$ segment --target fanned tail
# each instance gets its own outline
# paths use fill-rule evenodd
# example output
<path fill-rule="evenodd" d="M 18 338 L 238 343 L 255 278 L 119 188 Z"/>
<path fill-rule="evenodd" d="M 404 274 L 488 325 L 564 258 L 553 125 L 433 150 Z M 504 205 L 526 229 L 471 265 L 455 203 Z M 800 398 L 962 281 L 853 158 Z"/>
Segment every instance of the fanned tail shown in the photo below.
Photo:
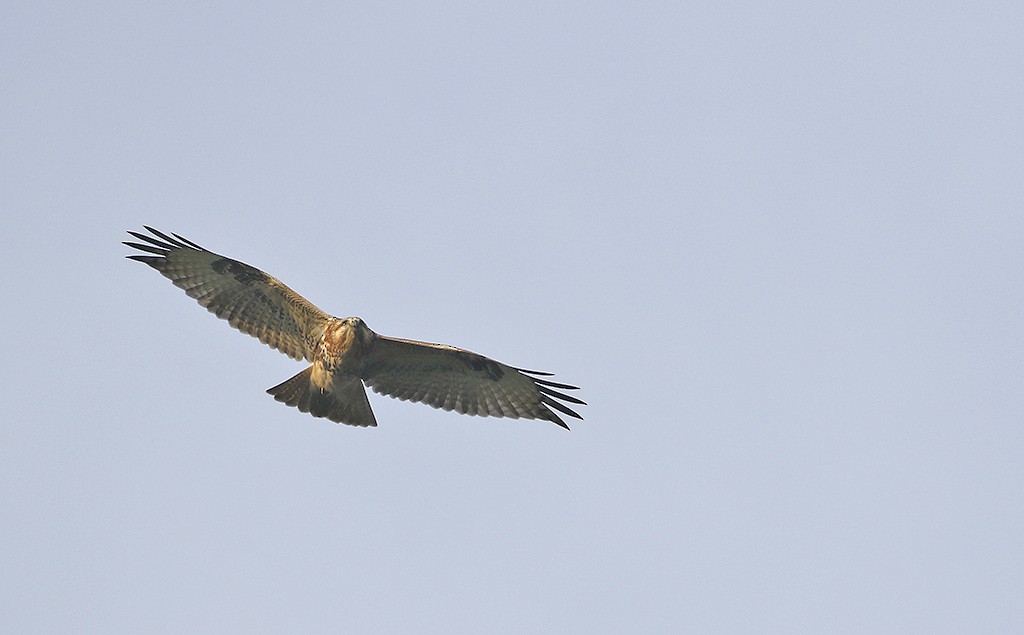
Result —
<path fill-rule="evenodd" d="M 311 380 L 313 365 L 288 380 L 266 391 L 276 400 L 315 417 L 326 418 L 332 421 L 349 425 L 365 427 L 375 427 L 377 423 L 370 407 L 361 381 L 355 379 L 332 385 L 330 390 L 324 391 L 313 385 Z"/>

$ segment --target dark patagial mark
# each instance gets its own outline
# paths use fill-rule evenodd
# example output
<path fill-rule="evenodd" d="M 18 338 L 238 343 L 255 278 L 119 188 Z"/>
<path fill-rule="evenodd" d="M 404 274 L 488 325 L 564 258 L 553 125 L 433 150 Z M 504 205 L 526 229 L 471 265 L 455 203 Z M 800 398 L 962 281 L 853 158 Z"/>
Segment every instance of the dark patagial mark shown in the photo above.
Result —
<path fill-rule="evenodd" d="M 492 360 L 476 354 L 470 354 L 464 359 L 474 371 L 486 373 L 489 379 L 493 381 L 497 381 L 503 378 L 504 372 L 498 364 Z"/>
<path fill-rule="evenodd" d="M 262 282 L 267 279 L 267 275 L 261 271 L 247 264 L 228 258 L 222 258 L 210 263 L 211 268 L 216 272 L 220 274 L 229 273 L 240 283 L 246 285 L 250 285 L 256 282 Z"/>

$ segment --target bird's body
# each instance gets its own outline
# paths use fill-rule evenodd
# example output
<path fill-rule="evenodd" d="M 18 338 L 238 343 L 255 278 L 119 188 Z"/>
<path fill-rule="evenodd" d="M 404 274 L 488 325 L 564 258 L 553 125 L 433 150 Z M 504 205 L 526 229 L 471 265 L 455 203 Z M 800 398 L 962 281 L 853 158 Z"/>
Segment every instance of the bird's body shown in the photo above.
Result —
<path fill-rule="evenodd" d="M 339 318 L 328 315 L 276 279 L 248 264 L 215 254 L 175 234 L 167 235 L 147 227 L 151 235 L 128 232 L 141 241 L 124 243 L 146 253 L 127 256 L 155 268 L 209 310 L 239 329 L 293 358 L 312 362 L 304 371 L 267 391 L 277 400 L 316 416 L 355 426 L 376 426 L 376 421 L 366 396 L 364 384 L 378 393 L 472 415 L 549 420 L 567 429 L 566 425 L 554 410 L 573 417 L 582 418 L 562 402 L 584 405 L 579 399 L 554 390 L 571 390 L 576 388 L 536 377 L 550 374 L 514 368 L 470 351 L 444 345 L 380 336 L 357 317 Z"/>

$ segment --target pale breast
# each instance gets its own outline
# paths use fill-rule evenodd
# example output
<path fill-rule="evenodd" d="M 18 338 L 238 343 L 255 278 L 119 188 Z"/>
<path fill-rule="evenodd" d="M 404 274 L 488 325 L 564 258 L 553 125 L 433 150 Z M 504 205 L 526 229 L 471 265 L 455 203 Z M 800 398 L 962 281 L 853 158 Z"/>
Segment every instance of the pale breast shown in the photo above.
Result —
<path fill-rule="evenodd" d="M 351 324 L 345 319 L 332 318 L 326 326 L 317 348 L 316 361 L 320 363 L 327 372 L 357 375 L 362 365 L 361 352 L 357 342 L 357 334 Z"/>

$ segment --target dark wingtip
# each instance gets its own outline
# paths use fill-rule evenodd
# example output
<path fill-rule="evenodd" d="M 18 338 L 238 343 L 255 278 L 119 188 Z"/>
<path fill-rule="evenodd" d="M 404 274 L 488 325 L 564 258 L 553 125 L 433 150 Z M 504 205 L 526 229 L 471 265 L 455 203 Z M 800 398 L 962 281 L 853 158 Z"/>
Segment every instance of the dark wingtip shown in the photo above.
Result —
<path fill-rule="evenodd" d="M 570 431 L 569 427 L 558 415 L 551 411 L 547 409 L 546 414 L 548 415 L 545 419 L 557 425 L 561 428 Z"/>
<path fill-rule="evenodd" d="M 177 239 L 165 233 L 148 226 L 143 226 L 149 231 L 156 236 L 177 248 L 187 248 L 188 246 Z"/>
<path fill-rule="evenodd" d="M 570 408 L 546 395 L 542 395 L 540 402 L 549 408 L 553 408 L 566 415 L 582 420 L 582 416 Z M 549 410 L 552 415 L 554 413 Z"/>
<path fill-rule="evenodd" d="M 176 234 L 169 235 L 144 224 L 144 228 L 151 234 L 146 234 L 130 230 L 126 230 L 128 234 L 141 242 L 125 241 L 121 243 L 133 249 L 154 254 L 164 259 L 173 251 L 181 249 L 193 249 L 201 251 L 206 251 L 202 247 Z M 154 266 L 154 259 L 144 259 L 135 255 L 131 255 L 127 258 L 141 261 Z"/>
<path fill-rule="evenodd" d="M 576 386 L 562 383 L 553 382 L 549 380 L 539 379 L 536 377 L 530 377 L 530 379 L 536 383 L 555 388 L 571 390 L 575 390 L 580 389 Z M 527 375 L 533 375 L 545 377 L 550 377 L 554 375 L 553 373 L 517 368 L 513 369 Z"/>
<path fill-rule="evenodd" d="M 551 377 L 553 373 L 518 368 L 514 368 L 533 382 L 540 395 L 544 413 L 542 417 L 568 430 L 568 426 L 555 411 L 582 420 L 582 416 L 564 404 L 555 400 L 559 399 L 575 405 L 588 405 L 584 401 L 572 396 L 559 392 L 553 389 L 568 390 L 578 390 L 578 386 L 555 382 L 537 377 Z"/>
<path fill-rule="evenodd" d="M 178 234 L 174 233 L 172 235 L 179 240 L 188 246 L 201 251 L 205 251 L 205 248 L 204 248 L 192 241 Z"/>
<path fill-rule="evenodd" d="M 538 385 L 537 388 L 541 393 L 567 402 L 579 405 L 588 405 L 584 401 L 573 396 L 562 393 L 542 385 Z"/>
<path fill-rule="evenodd" d="M 133 255 L 129 255 L 125 258 L 136 261 L 141 262 L 159 270 L 161 264 L 165 259 L 161 257 L 157 256 Z"/>
<path fill-rule="evenodd" d="M 515 368 L 513 369 L 523 373 L 541 376 L 553 376 L 553 373 L 540 371 L 531 370 L 520 368 Z"/>

